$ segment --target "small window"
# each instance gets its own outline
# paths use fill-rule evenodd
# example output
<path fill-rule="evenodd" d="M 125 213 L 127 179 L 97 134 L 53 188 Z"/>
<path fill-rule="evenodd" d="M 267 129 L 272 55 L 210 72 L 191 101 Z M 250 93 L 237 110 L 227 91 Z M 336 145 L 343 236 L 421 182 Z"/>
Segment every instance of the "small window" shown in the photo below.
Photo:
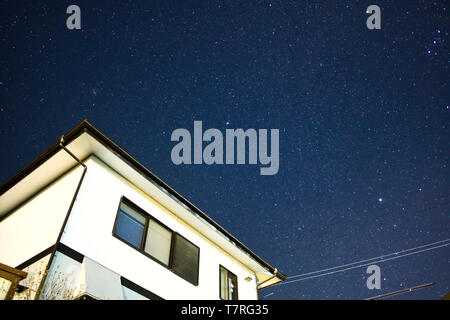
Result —
<path fill-rule="evenodd" d="M 232 273 L 225 268 L 221 266 L 220 267 L 220 298 L 224 300 L 237 300 L 238 298 L 237 276 Z"/>
<path fill-rule="evenodd" d="M 199 284 L 198 283 L 198 272 L 199 252 L 199 248 L 178 234 L 176 234 L 173 252 L 173 257 L 172 268 L 175 273 L 186 280 L 195 285 Z"/>
<path fill-rule="evenodd" d="M 116 235 L 123 240 L 130 244 L 136 248 L 141 248 L 142 241 L 146 220 L 145 216 L 141 213 L 134 209 L 130 206 L 123 202 L 122 201 L 119 211 L 116 222 L 114 233 Z"/>
<path fill-rule="evenodd" d="M 170 253 L 172 237 L 172 231 L 165 227 L 154 219 L 150 219 L 148 228 L 146 241 L 144 251 L 165 265 L 169 267 L 170 257 Z"/>

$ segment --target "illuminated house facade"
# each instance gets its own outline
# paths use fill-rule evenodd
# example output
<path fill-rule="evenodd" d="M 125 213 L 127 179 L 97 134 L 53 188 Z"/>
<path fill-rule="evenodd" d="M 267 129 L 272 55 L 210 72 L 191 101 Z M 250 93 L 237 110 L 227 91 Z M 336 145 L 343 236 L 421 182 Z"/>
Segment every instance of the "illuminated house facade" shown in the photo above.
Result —
<path fill-rule="evenodd" d="M 179 299 L 183 300 L 206 299 L 258 299 L 258 289 L 283 281 L 286 277 L 235 238 L 214 221 L 167 185 L 88 122 L 83 121 L 3 185 L 0 190 L 0 263 L 21 271 L 28 275 L 20 284 L 14 298 L 60 299 L 64 298 L 125 299 Z"/>

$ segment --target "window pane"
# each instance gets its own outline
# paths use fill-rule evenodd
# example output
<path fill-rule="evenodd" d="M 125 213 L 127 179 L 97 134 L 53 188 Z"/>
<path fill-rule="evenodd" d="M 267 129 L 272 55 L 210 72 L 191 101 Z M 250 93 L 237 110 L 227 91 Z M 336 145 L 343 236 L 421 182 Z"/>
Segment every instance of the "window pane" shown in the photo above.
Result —
<path fill-rule="evenodd" d="M 229 273 L 228 276 L 229 296 L 230 300 L 237 300 L 237 277 L 233 274 Z"/>
<path fill-rule="evenodd" d="M 198 283 L 198 270 L 199 248 L 198 248 L 187 240 L 180 236 L 181 235 L 176 234 L 174 247 L 172 268 L 175 273 L 181 277 L 195 285 L 199 284 Z"/>
<path fill-rule="evenodd" d="M 153 257 L 160 261 L 166 265 L 170 264 L 169 262 L 172 232 L 156 221 L 151 218 L 149 225 L 147 233 L 147 237 L 144 250 Z"/>
<path fill-rule="evenodd" d="M 228 272 L 225 268 L 221 267 L 220 268 L 220 298 L 225 300 L 229 300 L 228 295 L 228 283 L 227 278 Z"/>
<path fill-rule="evenodd" d="M 145 223 L 145 217 L 129 206 L 122 202 L 117 218 L 115 230 L 115 234 L 121 238 L 135 247 L 140 249 Z"/>
<path fill-rule="evenodd" d="M 0 278 L 0 300 L 4 300 L 5 299 L 8 292 L 12 283 L 11 281 L 3 278 Z"/>

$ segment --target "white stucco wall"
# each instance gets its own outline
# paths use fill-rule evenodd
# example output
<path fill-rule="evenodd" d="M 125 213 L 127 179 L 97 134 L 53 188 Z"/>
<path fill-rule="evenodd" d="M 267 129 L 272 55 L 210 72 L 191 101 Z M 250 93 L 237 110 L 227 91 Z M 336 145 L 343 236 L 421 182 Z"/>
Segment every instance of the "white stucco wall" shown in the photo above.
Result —
<path fill-rule="evenodd" d="M 0 262 L 10 266 L 15 267 L 55 244 L 62 225 L 82 173 L 82 168 L 78 167 L 58 180 L 42 191 L 7 217 L 0 222 Z"/>
<path fill-rule="evenodd" d="M 219 263 L 238 276 L 239 299 L 257 299 L 255 276 L 253 272 L 211 242 L 164 208 L 156 201 L 141 191 L 96 158 L 92 157 L 86 162 L 88 169 L 61 240 L 61 242 L 103 266 L 149 290 L 165 299 L 219 299 Z M 157 219 L 173 230 L 179 233 L 200 248 L 199 281 L 198 286 L 193 285 L 131 247 L 112 236 L 112 232 L 120 200 L 123 195 Z M 245 281 L 246 277 L 251 277 L 252 281 Z"/>

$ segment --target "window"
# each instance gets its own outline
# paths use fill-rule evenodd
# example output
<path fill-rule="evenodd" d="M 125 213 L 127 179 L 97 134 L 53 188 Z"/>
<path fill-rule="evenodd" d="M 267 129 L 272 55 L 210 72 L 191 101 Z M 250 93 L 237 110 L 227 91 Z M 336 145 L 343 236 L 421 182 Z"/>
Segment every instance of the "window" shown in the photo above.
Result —
<path fill-rule="evenodd" d="M 115 234 L 123 240 L 130 244 L 136 248 L 140 248 L 141 247 L 144 230 L 146 221 L 146 217 L 141 213 L 134 209 L 130 206 L 123 202 L 122 202 L 120 206 L 119 211 L 116 222 L 115 229 Z"/>
<path fill-rule="evenodd" d="M 189 241 L 177 233 L 167 227 L 125 198 L 122 198 L 113 230 L 113 235 L 159 263 L 163 265 L 176 274 L 194 285 L 198 285 L 199 253 L 199 248 Z"/>
<path fill-rule="evenodd" d="M 237 300 L 238 298 L 237 276 L 232 273 L 222 266 L 220 266 L 220 298 L 224 300 Z"/>
<path fill-rule="evenodd" d="M 199 248 L 178 234 L 176 234 L 175 238 L 173 260 L 172 266 L 173 270 L 176 274 L 190 282 L 195 285 L 199 284 L 198 283 L 198 270 Z"/>

